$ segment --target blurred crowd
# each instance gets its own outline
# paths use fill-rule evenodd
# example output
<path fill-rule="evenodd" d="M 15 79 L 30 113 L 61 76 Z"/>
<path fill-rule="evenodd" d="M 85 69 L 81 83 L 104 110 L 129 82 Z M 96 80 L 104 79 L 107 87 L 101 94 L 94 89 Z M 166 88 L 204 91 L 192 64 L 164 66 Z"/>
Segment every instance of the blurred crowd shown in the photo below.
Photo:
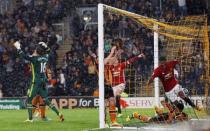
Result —
<path fill-rule="evenodd" d="M 129 93 L 140 92 L 141 94 L 141 89 L 133 89 L 141 87 L 140 83 L 144 85 L 146 81 L 151 74 L 153 70 L 153 33 L 149 30 L 137 24 L 133 20 L 114 14 L 105 12 L 104 20 L 105 34 L 105 44 L 104 42 L 105 53 L 109 54 L 108 53 L 113 45 L 115 45 L 114 40 L 120 38 L 123 44 L 120 47 L 122 51 L 121 60 L 124 61 L 140 53 L 144 52 L 147 57 L 145 60 L 141 60 L 137 62 L 133 65 L 127 69 L 126 74 L 127 86 L 132 87 L 125 89 L 129 89 Z M 178 19 L 183 16 L 190 15 L 203 14 L 207 11 L 205 8 L 206 5 L 200 1 L 192 0 L 162 0 L 162 7 L 160 7 L 160 3 L 156 0 L 141 0 L 141 3 L 137 0 L 102 0 L 99 2 L 118 8 L 122 9 L 149 17 L 161 20 L 162 21 L 169 22 L 173 20 Z M 75 15 L 72 23 L 73 25 L 74 43 L 73 48 L 71 54 L 67 53 L 65 57 L 66 68 L 73 66 L 67 63 L 70 62 L 67 57 L 77 60 L 78 57 L 81 61 L 78 67 L 77 64 L 75 67 L 79 72 L 81 68 L 93 69 L 95 73 L 91 72 L 81 72 L 81 76 L 89 76 L 86 74 L 97 74 L 91 61 L 91 57 L 93 52 L 97 55 L 97 28 L 95 27 L 85 28 L 85 21 L 78 16 L 80 15 Z M 197 84 L 200 87 L 197 93 L 202 93 L 204 87 L 202 83 L 198 83 L 198 79 L 201 75 L 204 70 L 196 67 L 186 76 L 195 76 L 194 78 L 186 77 L 180 79 L 184 79 L 182 84 L 186 87 L 191 90 L 193 84 Z M 89 0 L 84 0 L 80 1 L 75 1 L 74 5 L 77 7 L 84 7 L 96 5 L 99 1 Z M 98 86 L 90 86 L 88 87 L 91 91 L 93 90 L 98 91 Z M 82 84 L 86 85 L 83 78 L 81 77 Z M 78 91 L 83 91 L 81 90 L 75 89 Z M 79 52 L 78 54 L 74 53 L 75 52 Z M 87 60 L 90 61 L 87 64 Z M 94 81 L 97 78 L 93 78 Z M 79 89 L 83 89 L 83 86 L 82 87 Z M 133 72 L 134 68 L 136 70 Z"/>
<path fill-rule="evenodd" d="M 0 90 L 5 97 L 16 96 L 25 96 L 29 85 L 30 71 L 27 61 L 22 60 L 17 58 L 15 50 L 12 45 L 16 40 L 20 40 L 22 44 L 22 49 L 30 55 L 35 43 L 39 41 L 43 41 L 47 42 L 52 51 L 49 63 L 50 68 L 52 71 L 52 83 L 49 83 L 49 91 L 50 95 L 88 96 L 98 96 L 98 86 L 97 65 L 95 64 L 93 55 L 97 53 L 97 28 L 91 28 L 85 29 L 85 22 L 76 12 L 76 7 L 84 7 L 95 6 L 99 3 L 103 3 L 109 5 L 145 16 L 166 21 L 173 20 L 186 15 L 199 14 L 203 14 L 205 11 L 205 4 L 198 0 L 162 0 L 162 7 L 157 0 L 135 0 L 74 0 L 49 0 L 39 0 L 39 2 L 35 2 L 35 0 L 17 0 L 17 4 L 13 12 L 7 12 L 3 14 L 0 14 Z M 107 55 L 114 44 L 113 40 L 121 38 L 123 44 L 119 45 L 119 47 L 122 51 L 121 56 L 122 61 L 144 52 L 147 57 L 147 59 L 136 62 L 129 68 L 135 68 L 136 72 L 131 76 L 135 76 L 135 78 L 129 78 L 144 81 L 146 80 L 141 80 L 149 77 L 153 69 L 153 33 L 150 31 L 138 25 L 130 19 L 116 15 L 107 13 L 105 19 L 105 55 Z M 52 25 L 53 23 L 61 21 L 68 13 L 72 19 L 71 24 L 73 28 L 72 34 L 73 44 L 71 50 L 67 52 L 63 59 L 63 66 L 57 70 L 56 63 L 56 51 L 59 47 L 57 40 L 56 33 Z M 202 71 L 196 71 L 195 69 L 194 73 L 200 74 Z M 129 75 L 126 76 L 130 77 L 132 72 L 127 71 Z M 142 78 L 142 74 L 147 77 Z M 202 83 L 198 83 L 202 88 Z M 189 79 L 194 81 L 195 78 Z"/>
<path fill-rule="evenodd" d="M 61 18 L 65 15 L 63 6 L 61 0 L 43 1 L 36 2 L 33 0 L 24 1 L 20 0 L 17 0 L 15 9 L 11 12 L 7 12 L 3 14 L 0 14 L 0 86 L 4 96 L 22 96 L 26 95 L 26 91 L 28 87 L 28 83 L 30 80 L 30 70 L 28 67 L 28 62 L 17 58 L 16 50 L 14 49 L 13 44 L 15 41 L 19 40 L 22 46 L 21 48 L 29 55 L 31 54 L 36 44 L 40 41 L 47 42 L 52 51 L 50 57 L 49 64 L 53 70 L 56 70 L 55 63 L 56 65 L 56 51 L 58 48 L 56 33 L 53 28 L 52 23 L 53 23 L 63 19 Z"/>

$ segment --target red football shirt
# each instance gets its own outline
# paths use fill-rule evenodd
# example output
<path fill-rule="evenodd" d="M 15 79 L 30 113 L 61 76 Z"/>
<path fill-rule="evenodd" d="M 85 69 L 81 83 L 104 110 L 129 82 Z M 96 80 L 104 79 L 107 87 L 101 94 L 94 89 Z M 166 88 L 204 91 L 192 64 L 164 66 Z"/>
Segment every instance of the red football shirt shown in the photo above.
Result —
<path fill-rule="evenodd" d="M 175 65 L 179 63 L 178 61 L 170 61 L 168 62 L 167 62 L 163 65 L 161 65 L 155 69 L 153 73 L 152 78 L 153 80 L 156 77 L 158 77 L 161 81 L 163 85 L 165 92 L 168 92 L 175 87 L 175 86 L 178 82 L 176 78 L 175 79 L 174 71 Z"/>
<path fill-rule="evenodd" d="M 137 56 L 135 57 L 134 57 L 124 62 L 120 63 L 119 64 L 115 66 L 113 65 L 109 65 L 109 68 L 111 72 L 112 76 L 112 86 L 114 86 L 124 83 L 125 85 L 125 70 L 126 66 L 138 60 L 140 58 Z"/>

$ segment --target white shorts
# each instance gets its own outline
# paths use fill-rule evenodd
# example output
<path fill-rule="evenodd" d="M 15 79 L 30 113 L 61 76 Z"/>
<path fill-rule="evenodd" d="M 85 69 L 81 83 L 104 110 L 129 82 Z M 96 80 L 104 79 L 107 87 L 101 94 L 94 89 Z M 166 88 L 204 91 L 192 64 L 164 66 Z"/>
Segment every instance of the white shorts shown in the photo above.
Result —
<path fill-rule="evenodd" d="M 123 83 L 120 84 L 112 87 L 113 88 L 114 96 L 118 95 L 116 94 L 118 90 L 119 92 L 119 89 L 122 93 L 123 92 L 125 88 L 125 84 Z"/>
<path fill-rule="evenodd" d="M 184 92 L 182 86 L 178 84 L 176 84 L 174 88 L 168 92 L 165 92 L 166 95 L 168 99 L 169 99 L 173 102 L 177 100 L 179 100 L 179 98 L 178 94 L 181 90 L 182 91 Z"/>

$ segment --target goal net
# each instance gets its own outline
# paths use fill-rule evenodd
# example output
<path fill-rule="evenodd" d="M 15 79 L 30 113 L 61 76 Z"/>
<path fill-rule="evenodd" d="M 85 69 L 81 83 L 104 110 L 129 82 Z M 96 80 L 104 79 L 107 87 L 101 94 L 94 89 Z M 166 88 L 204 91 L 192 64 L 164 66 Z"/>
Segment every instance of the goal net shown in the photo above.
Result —
<path fill-rule="evenodd" d="M 158 124 L 154 122 L 144 122 L 134 119 L 126 121 L 127 117 L 134 112 L 137 112 L 146 116 L 151 117 L 155 116 L 154 106 L 162 107 L 160 102 L 163 98 L 164 92 L 161 82 L 157 79 L 154 80 L 154 84 L 148 88 L 146 88 L 147 82 L 152 74 L 153 70 L 158 66 L 161 61 L 160 58 L 164 58 L 168 61 L 172 60 L 179 59 L 180 63 L 174 70 L 174 72 L 179 82 L 185 90 L 189 97 L 197 105 L 203 109 L 200 112 L 196 111 L 185 103 L 185 107 L 184 112 L 189 115 L 190 121 L 199 121 L 206 120 L 209 114 L 209 89 L 210 81 L 209 83 L 210 76 L 209 63 L 210 65 L 209 56 L 209 43 L 207 21 L 207 16 L 190 16 L 179 18 L 170 18 L 154 19 L 105 5 L 99 3 L 98 10 L 98 35 L 99 75 L 99 92 L 100 106 L 99 110 L 100 128 L 104 128 L 106 123 L 110 124 L 110 120 L 108 113 L 105 109 L 104 98 L 104 58 L 108 56 L 113 46 L 117 46 L 117 52 L 119 63 L 127 61 L 131 58 L 141 53 L 144 53 L 146 57 L 144 59 L 140 59 L 126 66 L 125 71 L 125 91 L 129 96 L 126 98 L 121 98 L 127 103 L 128 107 L 122 109 L 122 116 L 118 118 L 117 117 L 118 123 L 122 125 L 120 128 L 128 129 L 146 127 L 153 127 L 163 125 L 171 126 L 165 121 L 161 122 Z M 107 115 L 105 116 L 105 111 Z"/>

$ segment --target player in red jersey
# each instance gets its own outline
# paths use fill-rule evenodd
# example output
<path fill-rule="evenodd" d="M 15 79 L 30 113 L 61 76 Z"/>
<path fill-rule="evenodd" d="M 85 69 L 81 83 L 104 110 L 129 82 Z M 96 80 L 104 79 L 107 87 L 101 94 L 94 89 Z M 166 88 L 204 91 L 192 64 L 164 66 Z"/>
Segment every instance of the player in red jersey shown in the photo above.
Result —
<path fill-rule="evenodd" d="M 154 79 L 154 78 L 158 77 L 161 81 L 162 82 L 166 97 L 172 102 L 176 105 L 178 101 L 177 100 L 178 97 L 182 98 L 185 102 L 186 102 L 192 107 L 198 110 L 200 110 L 200 108 L 196 106 L 195 105 L 189 98 L 185 93 L 182 87 L 179 83 L 175 76 L 174 71 L 176 65 L 180 63 L 179 62 L 178 60 L 168 61 L 166 63 L 166 59 L 163 57 L 161 57 L 161 63 L 154 71 L 150 79 L 147 84 L 147 88 L 151 84 Z"/>
<path fill-rule="evenodd" d="M 139 55 L 129 59 L 129 60 L 120 63 L 118 59 L 119 58 L 115 56 L 114 55 L 111 59 L 109 63 L 111 65 L 107 65 L 110 71 L 111 71 L 112 79 L 112 86 L 114 93 L 115 98 L 116 96 L 116 105 L 118 109 L 119 116 L 118 117 L 122 115 L 121 113 L 120 98 L 122 96 L 120 96 L 123 91 L 124 91 L 126 83 L 125 78 L 125 67 L 126 69 L 127 65 L 129 65 L 133 63 L 141 58 L 145 57 L 144 56 L 143 52 L 142 54 L 139 54 Z"/>
<path fill-rule="evenodd" d="M 131 64 L 138 60 L 139 59 L 144 57 L 144 54 L 143 53 L 130 59 L 124 62 L 120 63 L 118 59 L 117 58 L 113 58 L 115 59 L 114 62 L 110 65 L 109 66 L 110 72 L 111 70 L 112 78 L 112 86 L 114 90 L 115 94 L 116 95 L 117 95 L 121 94 L 125 87 L 125 82 L 126 84 L 125 78 L 125 74 L 124 72 L 126 67 Z"/>

